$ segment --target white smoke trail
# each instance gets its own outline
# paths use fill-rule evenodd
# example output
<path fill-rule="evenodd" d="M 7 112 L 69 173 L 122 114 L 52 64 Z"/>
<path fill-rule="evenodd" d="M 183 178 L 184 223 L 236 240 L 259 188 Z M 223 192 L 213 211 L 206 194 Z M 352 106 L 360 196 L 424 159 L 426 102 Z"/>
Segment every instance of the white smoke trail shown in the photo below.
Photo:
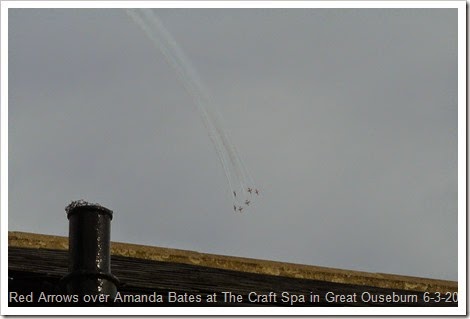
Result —
<path fill-rule="evenodd" d="M 242 204 L 249 196 L 247 191 L 248 187 L 254 188 L 254 182 L 252 178 L 239 156 L 236 147 L 231 141 L 227 133 L 223 128 L 221 124 L 221 117 L 217 110 L 210 107 L 214 105 L 211 96 L 203 85 L 201 80 L 176 42 L 151 9 L 126 9 L 127 14 L 140 26 L 150 39 L 155 46 L 161 51 L 166 60 L 175 70 L 178 77 L 194 100 L 210 138 L 213 143 L 227 179 L 234 200 L 234 204 L 241 208 L 240 200 Z M 237 195 L 234 187 L 234 179 L 239 186 Z"/>
<path fill-rule="evenodd" d="M 152 14 L 149 10 L 137 10 L 127 9 L 126 11 L 131 18 L 141 27 L 154 44 L 163 54 L 168 63 L 174 68 L 178 76 L 186 89 L 195 101 L 202 118 L 203 122 L 214 145 L 219 159 L 224 170 L 230 188 L 232 193 L 233 188 L 233 184 L 231 175 L 226 163 L 226 159 L 221 148 L 222 144 L 219 137 L 216 133 L 212 123 L 208 117 L 206 109 L 203 107 L 204 103 L 204 97 L 197 93 L 203 92 L 203 87 L 196 87 L 197 81 L 191 80 L 191 78 L 198 79 L 194 72 L 188 73 L 191 69 L 189 65 L 185 67 L 178 60 L 184 61 L 184 57 L 177 46 L 176 47 L 169 34 L 163 26 Z M 164 45 L 165 43 L 171 45 L 171 49 L 167 46 Z M 159 33 L 154 31 L 159 29 Z"/>
<path fill-rule="evenodd" d="M 223 129 L 220 123 L 223 123 L 222 118 L 215 108 L 209 108 L 208 111 L 209 114 L 213 120 L 214 125 L 229 155 L 232 162 L 233 167 L 237 174 L 240 185 L 240 192 L 246 196 L 251 197 L 251 193 L 246 190 L 250 188 L 254 189 L 255 183 L 244 164 L 234 143 L 230 139 L 230 137 L 226 130 Z"/>

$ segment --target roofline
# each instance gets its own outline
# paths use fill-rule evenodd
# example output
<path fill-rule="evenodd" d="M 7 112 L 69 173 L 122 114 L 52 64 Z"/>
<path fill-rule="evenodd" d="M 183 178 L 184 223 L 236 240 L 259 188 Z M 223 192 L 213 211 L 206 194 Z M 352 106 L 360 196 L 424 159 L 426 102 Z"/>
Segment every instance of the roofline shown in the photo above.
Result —
<path fill-rule="evenodd" d="M 184 250 L 115 242 L 111 242 L 111 255 L 157 261 L 178 263 L 236 271 L 321 281 L 355 285 L 359 285 L 383 288 L 415 291 L 444 292 L 458 292 L 458 282 L 390 274 L 363 272 L 283 262 L 210 254 Z M 68 237 L 21 232 L 8 232 L 8 247 L 39 249 L 68 250 Z"/>

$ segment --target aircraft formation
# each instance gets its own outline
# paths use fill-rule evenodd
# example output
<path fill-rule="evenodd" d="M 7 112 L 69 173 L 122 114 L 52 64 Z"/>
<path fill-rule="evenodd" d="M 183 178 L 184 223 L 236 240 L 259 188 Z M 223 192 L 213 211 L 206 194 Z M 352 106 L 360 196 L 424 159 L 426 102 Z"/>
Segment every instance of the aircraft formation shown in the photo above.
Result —
<path fill-rule="evenodd" d="M 234 211 L 237 212 L 242 213 L 244 209 L 251 205 L 251 201 L 252 203 L 251 196 L 253 194 L 259 196 L 260 193 L 258 189 L 248 187 L 247 190 L 246 190 L 249 195 L 249 198 L 244 200 L 243 204 L 234 204 L 233 207 Z M 237 194 L 236 191 L 233 191 L 234 198 L 237 198 Z"/>

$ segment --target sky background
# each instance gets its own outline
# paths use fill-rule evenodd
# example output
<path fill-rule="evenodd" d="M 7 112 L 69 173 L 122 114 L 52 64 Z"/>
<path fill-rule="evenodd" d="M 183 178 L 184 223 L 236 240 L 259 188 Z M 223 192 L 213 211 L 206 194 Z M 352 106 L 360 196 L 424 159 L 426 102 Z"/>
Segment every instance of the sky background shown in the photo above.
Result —
<path fill-rule="evenodd" d="M 68 221 L 63 208 L 73 200 L 82 199 L 113 209 L 112 240 L 140 244 L 372 272 L 390 273 L 442 279 L 457 280 L 457 9 L 159 9 L 155 10 L 212 94 L 223 121 L 262 194 L 246 214 L 233 213 L 231 196 L 223 171 L 195 105 L 171 67 L 138 26 L 121 9 L 9 9 L 9 230 L 68 236 Z"/>

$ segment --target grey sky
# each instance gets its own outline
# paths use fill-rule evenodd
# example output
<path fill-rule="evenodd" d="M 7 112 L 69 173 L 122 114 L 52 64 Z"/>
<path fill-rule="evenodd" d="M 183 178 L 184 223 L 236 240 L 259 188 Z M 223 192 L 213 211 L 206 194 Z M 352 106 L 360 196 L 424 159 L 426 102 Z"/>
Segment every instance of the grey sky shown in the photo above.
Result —
<path fill-rule="evenodd" d="M 457 280 L 457 9 L 169 9 L 156 11 L 213 94 L 225 124 L 262 193 L 249 214 L 234 214 L 225 176 L 195 106 L 174 72 L 140 29 L 121 9 L 10 9 L 9 22 L 9 230 L 65 235 L 68 231 L 64 208 L 71 200 L 80 199 L 99 203 L 113 210 L 112 240 L 230 255 L 241 256 L 348 269 Z"/>

